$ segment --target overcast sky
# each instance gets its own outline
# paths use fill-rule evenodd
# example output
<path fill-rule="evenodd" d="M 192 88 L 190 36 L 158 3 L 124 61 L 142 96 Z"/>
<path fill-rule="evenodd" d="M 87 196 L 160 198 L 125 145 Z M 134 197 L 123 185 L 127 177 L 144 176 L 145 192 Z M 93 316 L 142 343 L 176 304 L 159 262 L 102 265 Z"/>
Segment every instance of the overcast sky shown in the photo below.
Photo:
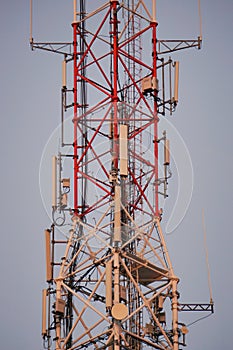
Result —
<path fill-rule="evenodd" d="M 232 101 L 232 85 L 233 79 L 232 68 L 233 48 L 232 44 L 233 20 L 233 0 L 212 1 L 202 0 L 203 38 L 203 50 L 191 50 L 175 56 L 180 60 L 180 101 L 175 116 L 169 120 L 179 132 L 184 140 L 191 157 L 194 174 L 194 187 L 191 202 L 184 219 L 173 233 L 165 235 L 176 274 L 182 279 L 179 286 L 182 302 L 209 302 L 209 298 L 201 216 L 202 207 L 204 208 L 215 309 L 215 315 L 190 326 L 187 338 L 188 350 L 209 350 L 230 349 L 232 345 L 232 317 L 233 307 L 232 294 L 233 286 L 232 271 L 233 261 L 232 246 L 233 242 L 232 225 L 232 177 L 233 173 L 232 156 L 232 134 L 233 130 Z M 1 288 L 0 292 L 1 314 L 1 348 L 5 350 L 22 349 L 42 350 L 41 331 L 41 291 L 45 286 L 44 239 L 43 230 L 51 224 L 42 203 L 39 187 L 39 166 L 44 147 L 51 134 L 58 124 L 60 116 L 61 58 L 39 51 L 31 52 L 29 46 L 29 0 L 0 1 L 0 20 L 1 52 L 0 58 L 1 102 L 1 209 Z M 158 0 L 157 15 L 159 24 L 158 32 L 162 39 L 173 38 L 173 32 L 185 39 L 196 38 L 198 34 L 197 1 L 191 0 Z M 38 0 L 35 6 L 35 40 L 71 40 L 72 0 Z M 167 204 L 167 213 L 163 218 L 167 220 L 171 212 L 173 187 L 171 180 L 170 190 L 171 202 Z M 184 317 L 188 325 L 202 315 L 192 313 Z"/>

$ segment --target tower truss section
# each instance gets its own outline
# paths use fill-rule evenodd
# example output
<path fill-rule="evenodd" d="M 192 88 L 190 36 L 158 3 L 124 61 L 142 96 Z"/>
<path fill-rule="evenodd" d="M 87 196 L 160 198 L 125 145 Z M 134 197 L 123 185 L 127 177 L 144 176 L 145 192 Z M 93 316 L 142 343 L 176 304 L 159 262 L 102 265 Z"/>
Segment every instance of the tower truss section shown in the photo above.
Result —
<path fill-rule="evenodd" d="M 48 289 L 43 290 L 42 336 L 47 349 L 105 349 L 114 350 L 133 349 L 137 350 L 150 349 L 178 350 L 182 346 L 185 330 L 180 328 L 178 320 L 178 278 L 174 272 L 162 230 L 159 198 L 167 196 L 167 181 L 171 174 L 169 168 L 170 161 L 169 144 L 165 132 L 158 131 L 159 117 L 174 110 L 178 101 L 177 75 L 178 63 L 163 57 L 157 37 L 156 1 L 129 0 L 125 1 L 91 2 L 83 0 L 74 0 L 73 35 L 71 42 L 51 45 L 31 42 L 32 47 L 49 50 L 63 55 L 61 150 L 58 155 L 53 157 L 53 224 L 45 232 Z M 175 73 L 175 88 L 171 90 L 171 70 Z M 165 85 L 166 68 L 169 76 L 167 90 Z M 164 154 L 163 159 L 159 158 L 161 146 Z"/>

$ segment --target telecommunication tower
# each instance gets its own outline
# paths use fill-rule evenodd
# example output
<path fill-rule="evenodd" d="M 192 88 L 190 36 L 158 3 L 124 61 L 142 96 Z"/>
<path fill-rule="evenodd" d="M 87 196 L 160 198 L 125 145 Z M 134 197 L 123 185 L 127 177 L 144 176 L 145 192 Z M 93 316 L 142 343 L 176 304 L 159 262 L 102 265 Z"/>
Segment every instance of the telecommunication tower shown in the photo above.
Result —
<path fill-rule="evenodd" d="M 174 272 L 162 230 L 162 211 L 159 204 L 160 196 L 167 197 L 167 183 L 171 175 L 169 143 L 166 132 L 158 129 L 160 116 L 173 113 L 178 103 L 178 87 L 179 63 L 166 56 L 174 51 L 201 46 L 201 36 L 194 40 L 158 40 L 157 32 L 156 1 L 130 0 L 120 1 L 112 0 L 105 2 L 97 1 L 73 0 L 72 42 L 35 42 L 31 34 L 30 40 L 32 49 L 41 49 L 62 55 L 63 79 L 61 93 L 62 102 L 61 119 L 61 141 L 59 154 L 52 157 L 52 226 L 45 230 L 46 252 L 46 279 L 49 287 L 43 290 L 42 335 L 47 349 L 107 349 L 111 350 L 134 349 L 182 349 L 185 344 L 186 326 L 179 321 L 179 311 L 213 311 L 213 304 L 180 304 L 178 286 L 179 279 Z M 72 128 L 72 135 L 68 132 Z"/>

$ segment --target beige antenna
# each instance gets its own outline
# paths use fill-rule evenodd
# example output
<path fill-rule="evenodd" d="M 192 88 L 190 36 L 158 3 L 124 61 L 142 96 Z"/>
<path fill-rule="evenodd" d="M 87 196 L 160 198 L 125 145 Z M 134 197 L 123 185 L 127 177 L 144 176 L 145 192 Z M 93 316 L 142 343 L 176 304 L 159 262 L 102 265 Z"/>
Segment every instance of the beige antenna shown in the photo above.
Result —
<path fill-rule="evenodd" d="M 121 242 L 121 187 L 118 185 L 116 185 L 115 188 L 114 209 L 115 216 L 114 219 L 114 241 L 117 242 Z"/>
<path fill-rule="evenodd" d="M 64 89 L 67 85 L 67 80 L 66 65 L 66 60 L 65 58 L 62 62 L 62 85 Z"/>
<path fill-rule="evenodd" d="M 204 240 L 204 244 L 206 259 L 207 268 L 208 276 L 208 283 L 210 295 L 210 303 L 213 303 L 212 290 L 211 281 L 210 268 L 208 256 L 207 241 L 206 229 L 205 224 L 204 213 L 204 209 L 202 209 L 202 220 L 203 228 Z"/>
<path fill-rule="evenodd" d="M 174 75 L 174 103 L 177 104 L 178 102 L 178 98 L 179 82 L 179 61 L 175 61 L 174 64 L 174 70 L 175 68 Z"/>
<path fill-rule="evenodd" d="M 58 157 L 54 156 L 52 158 L 52 205 L 53 209 L 56 209 L 57 207 L 57 158 Z"/>
<path fill-rule="evenodd" d="M 46 301 L 47 297 L 47 291 L 48 290 L 44 289 L 42 291 L 42 336 L 45 337 L 47 333 L 46 324 L 47 314 L 46 309 L 47 311 L 47 305 Z"/>
<path fill-rule="evenodd" d="M 169 165 L 170 163 L 170 141 L 167 139 L 165 139 L 164 146 L 164 165 Z"/>
<path fill-rule="evenodd" d="M 120 153 L 120 175 L 125 176 L 129 175 L 128 174 L 128 126 L 123 124 L 121 124 L 120 127 L 119 141 Z"/>
<path fill-rule="evenodd" d="M 111 308 L 112 306 L 112 261 L 108 261 L 107 263 L 106 261 L 106 308 Z"/>
<path fill-rule="evenodd" d="M 48 282 L 52 280 L 52 272 L 51 255 L 51 249 L 50 234 L 50 230 L 46 229 L 48 230 L 45 230 L 45 239 L 46 257 L 46 279 Z"/>

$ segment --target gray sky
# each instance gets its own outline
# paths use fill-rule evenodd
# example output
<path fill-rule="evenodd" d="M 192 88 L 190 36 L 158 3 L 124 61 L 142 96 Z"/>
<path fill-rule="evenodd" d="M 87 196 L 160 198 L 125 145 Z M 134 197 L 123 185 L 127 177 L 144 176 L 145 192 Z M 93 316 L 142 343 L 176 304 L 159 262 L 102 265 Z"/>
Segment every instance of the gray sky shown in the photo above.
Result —
<path fill-rule="evenodd" d="M 174 232 L 165 236 L 176 273 L 181 279 L 179 288 L 182 302 L 209 302 L 209 298 L 201 218 L 201 212 L 204 207 L 214 300 L 216 305 L 214 316 L 190 326 L 187 338 L 188 350 L 204 349 L 208 350 L 231 349 L 231 342 L 233 302 L 231 294 L 233 289 L 232 274 L 232 200 L 233 196 L 231 179 L 233 174 L 232 157 L 232 141 L 233 119 L 231 114 L 232 86 L 233 77 L 232 70 L 233 47 L 232 43 L 233 23 L 232 19 L 233 7 L 232 0 L 212 1 L 202 0 L 203 31 L 203 49 L 186 51 L 176 56 L 180 61 L 180 102 L 175 116 L 169 119 L 182 136 L 190 153 L 194 172 L 194 188 L 190 206 L 182 222 Z M 0 22 L 0 32 L 2 46 L 0 60 L 1 94 L 1 182 L 2 186 L 1 207 L 1 288 L 0 292 L 1 314 L 1 347 L 6 350 L 21 349 L 42 350 L 41 331 L 41 291 L 45 286 L 44 242 L 43 230 L 51 224 L 42 204 L 39 187 L 39 166 L 43 149 L 49 137 L 58 124 L 60 116 L 61 58 L 38 51 L 33 53 L 29 48 L 29 0 L 13 1 L 1 1 Z M 197 0 L 158 0 L 159 38 L 173 38 L 174 31 L 181 38 L 192 38 L 198 36 L 197 9 Z M 35 35 L 37 40 L 71 40 L 72 1 L 57 0 L 41 1 L 35 7 Z M 188 325 L 202 315 L 191 313 L 184 318 Z M 168 218 L 173 202 L 168 203 L 164 221 Z M 171 179 L 169 190 L 172 196 L 174 190 Z"/>

